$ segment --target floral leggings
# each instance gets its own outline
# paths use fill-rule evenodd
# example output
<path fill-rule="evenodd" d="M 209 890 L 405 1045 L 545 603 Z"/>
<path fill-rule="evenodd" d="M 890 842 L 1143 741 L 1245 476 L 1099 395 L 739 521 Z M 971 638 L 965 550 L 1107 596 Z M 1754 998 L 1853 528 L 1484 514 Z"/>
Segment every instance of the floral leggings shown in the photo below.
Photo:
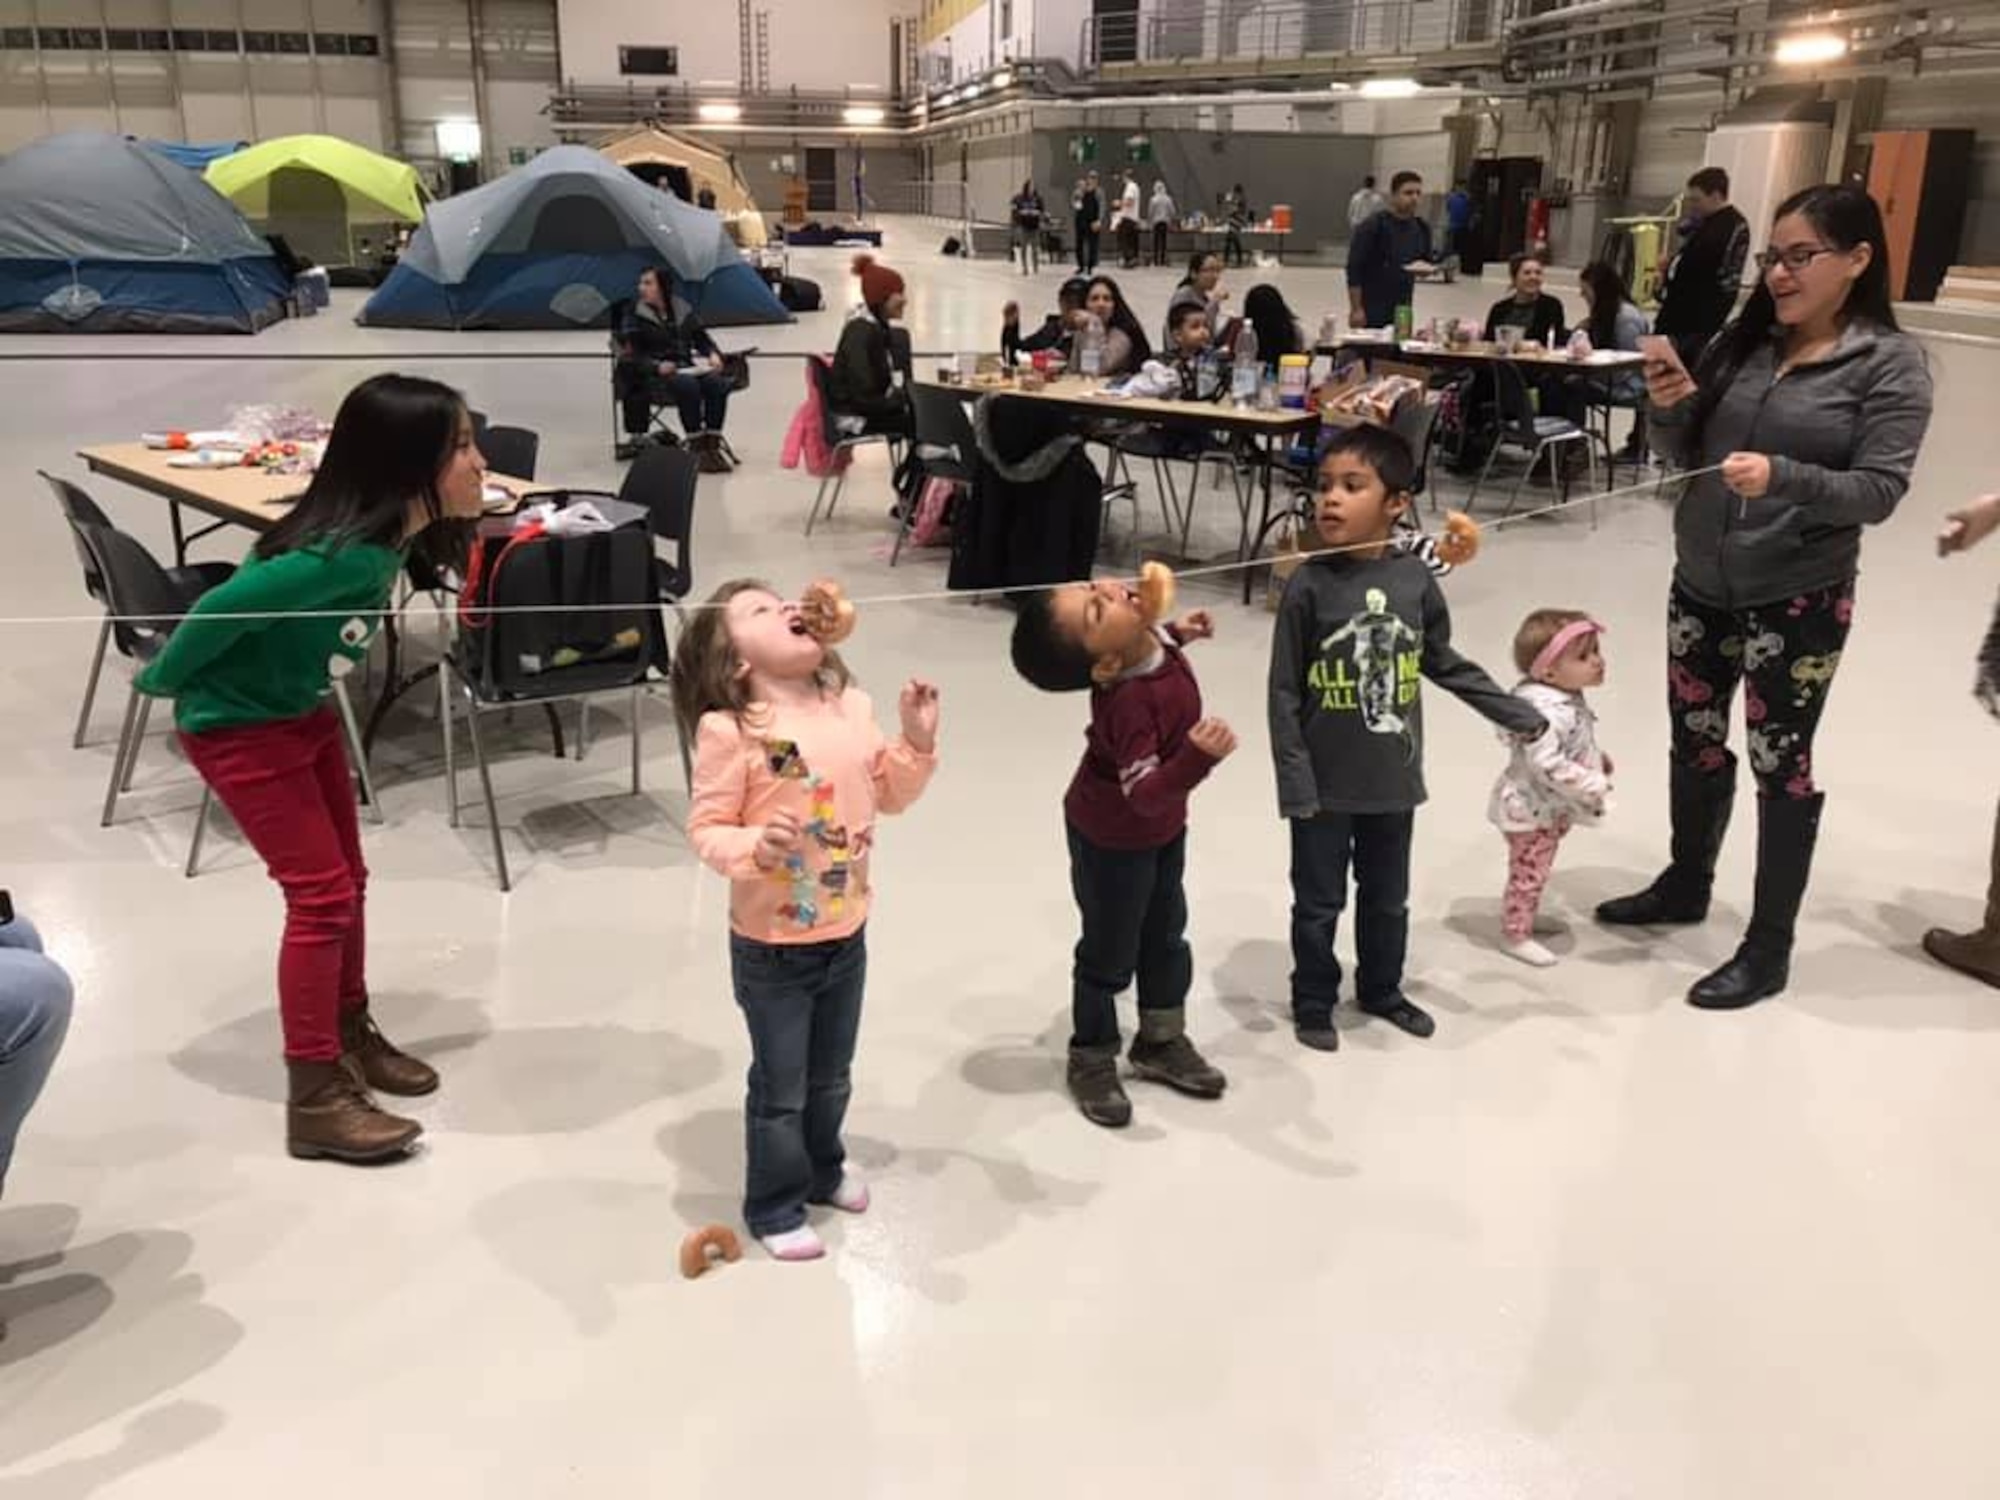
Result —
<path fill-rule="evenodd" d="M 1816 796 L 1812 763 L 1813 741 L 1850 629 L 1854 602 L 1854 580 L 1838 586 L 1767 605 L 1734 610 L 1719 609 L 1697 601 L 1675 586 L 1669 599 L 1669 691 L 1673 754 L 1677 762 L 1701 772 L 1716 773 L 1731 763 L 1727 744 L 1733 700 L 1739 681 L 1744 685 L 1749 761 L 1762 797 L 1802 799 Z"/>
<path fill-rule="evenodd" d="M 1506 834 L 1509 857 L 1508 877 L 1503 899 L 1502 931 L 1507 941 L 1517 943 L 1530 938 L 1559 847 L 1569 828 L 1568 820 L 1564 820 L 1553 826 Z"/>

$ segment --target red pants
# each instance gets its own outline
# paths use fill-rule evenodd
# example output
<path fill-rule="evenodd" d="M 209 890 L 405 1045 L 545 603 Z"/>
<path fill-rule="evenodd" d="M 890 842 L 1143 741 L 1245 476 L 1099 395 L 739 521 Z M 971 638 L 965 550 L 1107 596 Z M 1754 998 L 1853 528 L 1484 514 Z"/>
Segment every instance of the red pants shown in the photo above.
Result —
<path fill-rule="evenodd" d="M 357 808 L 338 717 L 329 707 L 301 718 L 180 737 L 187 756 L 230 813 L 285 895 L 286 920 L 278 964 L 278 989 L 286 1058 L 330 1062 L 342 1055 L 338 1020 L 342 1009 L 366 1004 L 364 910 L 367 874 L 361 850 Z"/>

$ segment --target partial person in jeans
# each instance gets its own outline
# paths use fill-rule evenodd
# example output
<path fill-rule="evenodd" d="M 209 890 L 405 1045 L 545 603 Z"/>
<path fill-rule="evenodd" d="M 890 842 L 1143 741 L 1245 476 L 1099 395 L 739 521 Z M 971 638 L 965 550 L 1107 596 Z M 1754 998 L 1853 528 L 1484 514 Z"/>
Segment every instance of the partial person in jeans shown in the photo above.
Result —
<path fill-rule="evenodd" d="M 1888 251 L 1880 209 L 1862 188 L 1841 184 L 1806 188 L 1778 206 L 1757 292 L 1690 374 L 1665 337 L 1646 342 L 1650 439 L 1655 450 L 1693 474 L 1675 506 L 1675 564 L 1667 607 L 1671 844 L 1670 865 L 1644 890 L 1600 905 L 1596 919 L 1611 926 L 1649 928 L 1698 924 L 1708 916 L 1715 867 L 1736 800 L 1736 757 L 1728 747 L 1733 699 L 1744 688 L 1747 748 L 1757 788 L 1758 836 L 1752 919 L 1734 957 L 1688 990 L 1689 1004 L 1705 1009 L 1737 1009 L 1782 992 L 1788 983 L 1796 923 L 1811 871 L 1825 801 L 1816 781 L 1815 739 L 1853 623 L 1863 528 L 1888 520 L 1907 489 L 1931 415 L 1933 386 L 1922 350 L 1898 328 L 1891 301 Z"/>
<path fill-rule="evenodd" d="M 6 893 L 0 893 L 0 1194 L 4 1194 L 6 1180 L 21 1127 L 40 1094 L 65 1039 L 72 1010 L 73 989 L 67 972 L 44 954 L 40 936 L 27 920 L 14 914 Z"/>
<path fill-rule="evenodd" d="M 692 312 L 677 318 L 672 304 L 673 282 L 670 270 L 656 265 L 641 272 L 635 300 L 630 304 L 617 331 L 619 349 L 618 372 L 622 420 L 630 448 L 647 435 L 651 405 L 667 400 L 675 402 L 684 437 L 699 452 L 718 447 L 734 382 L 713 339 Z"/>
<path fill-rule="evenodd" d="M 343 400 L 318 468 L 300 500 L 258 543 L 232 578 L 203 595 L 136 682 L 140 692 L 171 699 L 186 756 L 236 822 L 284 895 L 286 918 L 276 972 L 288 1085 L 286 1144 L 293 1157 L 372 1162 L 403 1155 L 423 1132 L 419 1123 L 381 1110 L 369 1090 L 404 1096 L 429 1094 L 439 1086 L 435 1070 L 391 1045 L 371 1017 L 364 920 L 367 873 L 361 849 L 355 794 L 338 716 L 325 702 L 333 683 L 365 658 L 412 548 L 432 566 L 464 567 L 468 529 L 482 513 L 484 467 L 462 397 L 437 381 L 390 374 L 365 380 Z"/>
<path fill-rule="evenodd" d="M 1130 1123 L 1131 1105 L 1119 1079 L 1120 1028 L 1115 1001 L 1137 979 L 1138 1030 L 1128 1060 L 1134 1074 L 1204 1100 L 1221 1097 L 1227 1078 L 1203 1057 L 1186 1034 L 1186 1003 L 1193 976 L 1184 885 L 1188 796 L 1237 745 L 1225 722 L 1203 716 L 1199 687 L 1183 647 L 1213 634 L 1213 622 L 1204 610 L 1167 624 L 1154 622 L 1138 591 L 1123 582 L 1102 579 L 1024 595 L 1011 640 L 1012 664 L 1026 681 L 1045 692 L 1091 692 L 1085 752 L 1064 799 L 1071 882 L 1082 928 L 1074 953 L 1067 1083 L 1079 1111 L 1092 1123 L 1115 1129 Z"/>
<path fill-rule="evenodd" d="M 746 1101 L 745 1223 L 776 1260 L 797 1261 L 823 1256 L 825 1246 L 807 1221 L 809 1203 L 861 1214 L 871 1202 L 866 1183 L 847 1164 L 842 1134 L 863 1002 L 871 865 L 879 815 L 902 812 L 920 797 L 935 770 L 939 704 L 935 687 L 911 678 L 899 695 L 900 735 L 888 740 L 837 654 L 812 632 L 800 607 L 747 578 L 723 585 L 689 621 L 671 668 L 675 709 L 696 750 L 688 835 L 700 859 L 730 880 L 731 974 L 752 1047 Z"/>
<path fill-rule="evenodd" d="M 1155 179 L 1148 206 L 1148 218 L 1151 228 L 1151 265 L 1163 268 L 1168 262 L 1167 258 L 1170 232 L 1177 217 L 1177 209 L 1163 179 Z"/>
<path fill-rule="evenodd" d="M 1039 272 L 1040 240 L 1045 209 L 1042 198 L 1032 178 L 1024 182 L 1022 189 L 1011 201 L 1010 214 L 1013 248 L 1018 255 L 1022 275 Z"/>
<path fill-rule="evenodd" d="M 1422 681 L 1428 679 L 1510 734 L 1537 740 L 1550 729 L 1543 715 L 1453 648 L 1450 609 L 1424 561 L 1394 543 L 1398 519 L 1409 508 L 1416 465 L 1408 443 L 1394 431 L 1370 425 L 1338 432 L 1319 468 L 1315 545 L 1336 551 L 1308 557 L 1290 577 L 1280 602 L 1271 653 L 1267 703 L 1280 811 L 1290 828 L 1292 1003 L 1296 1040 L 1315 1051 L 1338 1050 L 1334 1016 L 1344 975 L 1333 949 L 1352 880 L 1356 910 L 1356 998 L 1359 1008 L 1420 1039 L 1434 1034 L 1434 1019 L 1402 992 L 1409 933 L 1408 896 L 1416 809 L 1425 801 Z"/>
<path fill-rule="evenodd" d="M 2000 989 L 2000 816 L 1996 816 L 1992 847 L 1991 870 L 1980 926 L 1962 933 L 1934 927 L 1921 940 L 1925 951 L 1937 962 Z M 1941 558 L 1972 550 L 2000 527 L 2000 493 L 1989 493 L 1948 515 L 1937 539 Z M 2000 719 L 2000 608 L 1996 610 L 1978 654 L 1974 695 L 1989 714 Z"/>

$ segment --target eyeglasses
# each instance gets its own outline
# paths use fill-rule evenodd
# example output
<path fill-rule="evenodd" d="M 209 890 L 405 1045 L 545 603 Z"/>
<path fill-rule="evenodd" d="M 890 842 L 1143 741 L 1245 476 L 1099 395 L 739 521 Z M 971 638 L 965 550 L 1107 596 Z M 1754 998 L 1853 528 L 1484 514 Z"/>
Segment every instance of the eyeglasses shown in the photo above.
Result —
<path fill-rule="evenodd" d="M 1794 246 L 1781 251 L 1767 250 L 1756 255 L 1756 263 L 1760 271 L 1767 274 L 1781 265 L 1789 272 L 1796 274 L 1804 270 L 1820 257 L 1837 253 L 1833 248 L 1824 246 Z"/>

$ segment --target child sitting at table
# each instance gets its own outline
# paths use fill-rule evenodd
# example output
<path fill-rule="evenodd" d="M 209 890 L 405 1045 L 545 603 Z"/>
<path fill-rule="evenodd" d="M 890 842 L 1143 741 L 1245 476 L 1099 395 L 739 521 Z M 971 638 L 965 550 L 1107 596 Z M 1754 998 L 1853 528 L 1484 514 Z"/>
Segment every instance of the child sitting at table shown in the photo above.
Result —
<path fill-rule="evenodd" d="M 1424 564 L 1392 544 L 1397 520 L 1408 508 L 1415 467 L 1410 447 L 1398 433 L 1370 424 L 1338 432 L 1321 465 L 1315 515 L 1316 545 L 1330 551 L 1304 561 L 1287 582 L 1274 632 L 1269 679 L 1269 718 L 1281 813 L 1290 822 L 1294 1033 L 1302 1045 L 1327 1052 L 1339 1047 L 1333 1016 L 1343 976 L 1333 948 L 1352 870 L 1357 905 L 1357 998 L 1360 1008 L 1421 1039 L 1432 1035 L 1435 1022 L 1401 990 L 1408 938 L 1408 893 L 1415 810 L 1425 799 L 1421 683 L 1427 677 L 1503 728 L 1517 735 L 1540 736 L 1547 728 L 1543 714 L 1452 649 L 1449 608 Z"/>
<path fill-rule="evenodd" d="M 1139 1031 L 1128 1056 L 1133 1073 L 1201 1099 L 1219 1098 L 1227 1082 L 1186 1036 L 1185 1005 L 1193 974 L 1184 883 L 1188 795 L 1237 744 L 1223 720 L 1203 717 L 1200 688 L 1182 647 L 1213 635 L 1213 622 L 1204 610 L 1167 624 L 1172 575 L 1151 563 L 1138 589 L 1117 581 L 1077 582 L 1023 596 L 1011 643 L 1013 666 L 1026 681 L 1047 692 L 1091 691 L 1086 750 L 1064 798 L 1072 886 L 1082 929 L 1074 954 L 1067 1086 L 1085 1119 L 1113 1129 L 1129 1124 L 1132 1109 L 1119 1077 L 1120 1032 L 1115 999 L 1137 976 Z"/>

